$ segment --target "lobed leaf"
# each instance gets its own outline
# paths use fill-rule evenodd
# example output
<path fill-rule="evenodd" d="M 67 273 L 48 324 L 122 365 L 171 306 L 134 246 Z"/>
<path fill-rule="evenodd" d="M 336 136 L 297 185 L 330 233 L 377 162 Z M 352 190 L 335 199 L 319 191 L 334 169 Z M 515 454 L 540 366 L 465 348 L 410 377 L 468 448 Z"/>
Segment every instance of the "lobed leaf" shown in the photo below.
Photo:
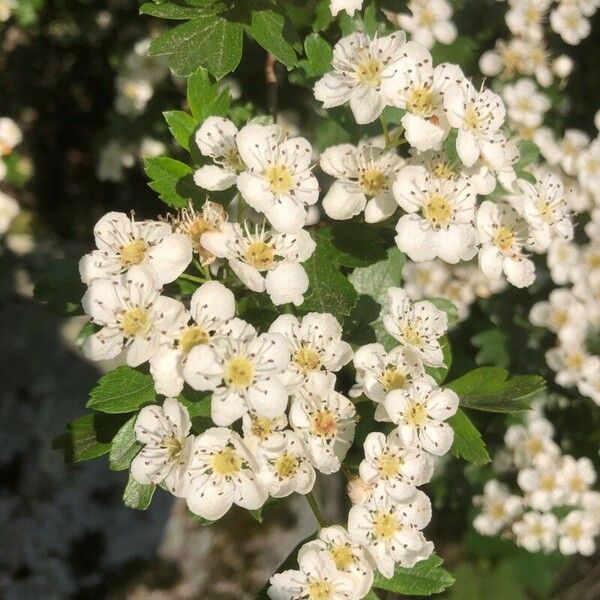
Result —
<path fill-rule="evenodd" d="M 112 441 L 109 456 L 109 465 L 111 470 L 118 471 L 129 469 L 131 463 L 143 445 L 137 441 L 135 434 L 135 425 L 137 418 L 137 414 L 129 419 L 119 430 Z"/>
<path fill-rule="evenodd" d="M 471 463 L 478 465 L 489 463 L 491 459 L 480 433 L 466 414 L 459 408 L 456 414 L 448 419 L 448 423 L 453 427 L 454 433 L 454 441 L 451 450 L 452 454 L 457 458 L 461 458 Z"/>
<path fill-rule="evenodd" d="M 251 24 L 248 30 L 253 39 L 289 69 L 293 68 L 297 63 L 297 55 L 291 43 L 286 38 L 287 33 L 286 28 L 287 24 L 284 15 L 274 10 L 268 9 L 252 10 Z"/>
<path fill-rule="evenodd" d="M 161 200 L 173 208 L 182 208 L 187 207 L 189 196 L 182 196 L 184 179 L 192 174 L 192 169 L 187 165 L 177 160 L 164 156 L 157 157 L 146 157 L 144 160 L 144 169 L 146 174 L 150 180 L 148 184 L 153 191 L 157 192 Z"/>
<path fill-rule="evenodd" d="M 116 414 L 133 412 L 146 405 L 154 403 L 156 399 L 153 379 L 149 374 L 145 374 L 127 366 L 120 366 L 102 377 L 95 388 L 91 391 L 89 400 L 86 406 L 105 413 Z"/>

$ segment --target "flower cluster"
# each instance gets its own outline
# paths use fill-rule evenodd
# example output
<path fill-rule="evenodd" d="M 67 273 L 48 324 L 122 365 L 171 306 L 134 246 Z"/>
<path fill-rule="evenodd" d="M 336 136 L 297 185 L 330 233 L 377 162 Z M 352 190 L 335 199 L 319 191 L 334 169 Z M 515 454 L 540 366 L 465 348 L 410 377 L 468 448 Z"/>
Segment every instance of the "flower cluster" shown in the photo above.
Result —
<path fill-rule="evenodd" d="M 508 486 L 494 479 L 487 481 L 483 495 L 474 498 L 474 504 L 480 508 L 480 512 L 474 520 L 473 525 L 480 534 L 487 536 L 503 535 L 514 539 L 516 544 L 531 552 L 551 552 L 557 549 L 564 555 L 580 554 L 588 556 L 594 553 L 596 548 L 595 538 L 600 534 L 600 492 L 591 489 L 596 480 L 596 473 L 591 461 L 587 458 L 576 459 L 569 455 L 564 455 L 552 438 L 554 433 L 551 423 L 539 414 L 535 414 L 523 425 L 511 425 L 504 436 L 511 467 L 518 470 L 517 482 L 521 492 L 518 496 L 511 494 Z"/>
<path fill-rule="evenodd" d="M 355 146 L 345 144 L 328 148 L 320 158 L 321 169 L 336 179 L 322 202 L 326 214 L 333 219 L 349 219 L 364 211 L 365 221 L 375 223 L 390 218 L 399 208 L 403 211 L 396 224 L 396 246 L 415 262 L 428 261 L 438 258 L 453 265 L 477 256 L 482 273 L 492 281 L 504 277 L 517 288 L 531 285 L 535 277 L 534 264 L 528 254 L 546 252 L 554 239 L 572 239 L 572 227 L 563 183 L 550 173 L 535 183 L 517 177 L 514 166 L 520 156 L 517 148 L 502 130 L 506 115 L 505 104 L 500 96 L 486 89 L 477 90 L 456 65 L 445 63 L 435 67 L 428 49 L 397 32 L 374 40 L 359 31 L 341 40 L 334 49 L 333 71 L 317 82 L 313 91 L 326 109 L 348 102 L 358 123 L 368 123 L 379 117 L 386 105 L 404 110 L 401 122 L 405 139 L 415 154 L 405 162 L 394 149 L 402 141 L 389 134 L 384 142 L 375 140 Z M 523 82 L 505 90 L 511 120 L 533 128 L 549 104 L 545 96 L 530 96 L 529 83 Z M 478 197 L 493 194 L 499 184 L 507 192 L 478 203 Z M 447 154 L 451 133 L 455 138 L 456 161 Z M 523 106 L 523 95 L 531 106 Z"/>

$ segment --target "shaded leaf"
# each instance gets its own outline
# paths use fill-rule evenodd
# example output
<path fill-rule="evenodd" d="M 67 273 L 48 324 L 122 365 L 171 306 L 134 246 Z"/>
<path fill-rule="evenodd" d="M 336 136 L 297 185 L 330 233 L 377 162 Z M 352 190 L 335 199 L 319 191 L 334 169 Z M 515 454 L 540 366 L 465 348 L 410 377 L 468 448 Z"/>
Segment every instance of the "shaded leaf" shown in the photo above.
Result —
<path fill-rule="evenodd" d="M 116 414 L 132 412 L 146 405 L 154 403 L 156 398 L 152 376 L 140 372 L 128 366 L 120 366 L 102 377 L 95 388 L 91 391 L 89 400 L 86 406 L 106 413 Z"/>
<path fill-rule="evenodd" d="M 52 312 L 60 316 L 69 316 L 84 313 L 81 304 L 81 299 L 85 291 L 85 287 L 79 278 L 78 259 L 51 259 L 37 278 L 34 293 L 35 299 L 45 303 L 47 308 Z"/>
<path fill-rule="evenodd" d="M 297 61 L 297 55 L 291 43 L 286 38 L 286 20 L 283 14 L 270 9 L 253 10 L 249 31 L 254 40 L 282 63 L 289 69 L 296 65 Z"/>
<path fill-rule="evenodd" d="M 451 450 L 453 456 L 460 458 L 477 465 L 487 464 L 491 460 L 485 444 L 482 439 L 481 434 L 473 424 L 467 415 L 459 408 L 456 414 L 448 419 L 448 423 L 453 427 L 454 433 L 454 441 Z"/>
<path fill-rule="evenodd" d="M 186 150 L 189 150 L 190 146 L 190 139 L 194 134 L 196 127 L 196 122 L 194 118 L 186 112 L 177 110 L 162 112 L 171 133 L 180 146 Z"/>
<path fill-rule="evenodd" d="M 109 465 L 111 470 L 116 471 L 125 470 L 129 468 L 133 459 L 138 453 L 142 446 L 137 440 L 134 432 L 137 415 L 134 415 L 121 427 L 113 439 L 109 455 Z"/>
<path fill-rule="evenodd" d="M 150 504 L 157 485 L 151 484 L 140 484 L 130 475 L 123 496 L 123 502 L 127 507 L 139 510 L 146 510 Z"/>

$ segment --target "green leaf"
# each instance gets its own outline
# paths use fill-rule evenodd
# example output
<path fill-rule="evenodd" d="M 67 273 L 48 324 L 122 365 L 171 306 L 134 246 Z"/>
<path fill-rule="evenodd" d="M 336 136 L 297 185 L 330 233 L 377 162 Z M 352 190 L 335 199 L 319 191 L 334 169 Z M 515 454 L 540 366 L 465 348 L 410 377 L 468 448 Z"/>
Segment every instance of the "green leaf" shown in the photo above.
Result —
<path fill-rule="evenodd" d="M 80 348 L 88 337 L 94 334 L 95 330 L 94 324 L 89 320 L 82 328 L 77 335 L 76 339 L 76 343 Z"/>
<path fill-rule="evenodd" d="M 542 377 L 535 375 L 518 375 L 507 379 L 508 373 L 505 369 L 497 367 L 480 367 L 451 382 L 446 386 L 456 392 L 460 398 L 461 406 L 484 411 L 497 412 L 513 412 L 527 410 L 533 397 L 544 389 L 545 383 Z"/>
<path fill-rule="evenodd" d="M 270 9 L 252 10 L 251 24 L 249 28 L 249 32 L 256 42 L 262 46 L 265 50 L 274 56 L 289 69 L 293 68 L 297 63 L 297 55 L 292 45 L 286 38 L 287 33 L 286 28 L 290 26 L 286 21 L 285 17 L 280 13 Z"/>
<path fill-rule="evenodd" d="M 482 439 L 481 434 L 473 424 L 467 415 L 459 408 L 456 414 L 448 419 L 448 423 L 453 427 L 454 433 L 454 441 L 450 451 L 455 457 L 460 458 L 477 465 L 482 465 L 487 463 L 491 460 L 485 444 Z"/>
<path fill-rule="evenodd" d="M 429 297 L 424 299 L 430 302 L 440 310 L 446 313 L 448 321 L 448 328 L 452 327 L 458 322 L 459 318 L 458 314 L 458 310 L 455 304 L 447 299 L 438 297 L 430 298 Z"/>
<path fill-rule="evenodd" d="M 163 115 L 168 125 L 170 132 L 181 147 L 189 151 L 190 145 L 190 139 L 194 134 L 196 127 L 196 122 L 194 118 L 186 112 L 177 110 L 163 112 Z"/>
<path fill-rule="evenodd" d="M 62 450 L 65 462 L 78 462 L 93 459 L 108 453 L 111 448 L 111 441 L 122 426 L 127 417 L 120 415 L 110 415 L 95 413 L 90 413 L 76 419 L 67 425 L 67 433 L 61 435 L 54 439 L 52 443 L 53 449 Z"/>
<path fill-rule="evenodd" d="M 152 55 L 170 55 L 170 66 L 175 74 L 186 77 L 190 75 L 201 66 L 205 66 L 213 76 L 219 79 L 236 68 L 241 59 L 243 42 L 243 28 L 241 23 L 228 21 L 217 15 L 213 14 L 197 17 L 166 32 L 152 42 L 149 52 Z"/>
<path fill-rule="evenodd" d="M 111 470 L 116 471 L 125 470 L 129 468 L 133 459 L 138 453 L 142 446 L 137 440 L 134 432 L 137 415 L 134 415 L 121 427 L 113 439 L 109 455 L 109 465 Z"/>
<path fill-rule="evenodd" d="M 186 386 L 182 393 L 177 398 L 179 402 L 183 404 L 187 409 L 191 419 L 198 417 L 210 417 L 211 413 L 211 392 L 198 392 Z"/>
<path fill-rule="evenodd" d="M 157 157 L 146 157 L 144 160 L 144 170 L 150 181 L 148 185 L 153 191 L 157 192 L 161 200 L 173 208 L 185 208 L 188 204 L 188 197 L 182 196 L 180 192 L 183 192 L 182 184 L 184 179 L 192 174 L 192 169 L 187 165 L 177 160 L 164 156 Z"/>
<path fill-rule="evenodd" d="M 327 248 L 321 241 L 317 240 L 317 245 L 312 257 L 303 264 L 309 279 L 309 288 L 304 298 L 304 302 L 298 309 L 305 314 L 312 311 L 319 312 L 330 312 L 341 322 L 348 316 L 358 299 L 358 294 L 346 276 L 338 270 L 336 264 L 332 262 Z"/>
<path fill-rule="evenodd" d="M 363 597 L 363 600 L 380 600 L 378 595 L 373 591 L 375 590 L 370 590 L 368 594 L 367 595 Z"/>
<path fill-rule="evenodd" d="M 84 313 L 81 304 L 81 298 L 85 292 L 85 288 L 80 279 L 77 259 L 55 259 L 49 261 L 37 278 L 35 287 L 34 296 L 36 300 L 44 302 L 50 311 L 60 316 L 69 316 Z"/>
<path fill-rule="evenodd" d="M 365 267 L 386 259 L 386 251 L 382 240 L 378 235 L 376 229 L 367 224 L 348 222 L 335 223 L 332 227 L 325 227 L 318 230 L 315 235 L 322 248 L 323 253 L 327 253 L 330 260 L 339 265 L 350 267 Z"/>
<path fill-rule="evenodd" d="M 510 357 L 507 345 L 508 342 L 506 334 L 499 328 L 493 328 L 481 332 L 471 338 L 471 343 L 479 349 L 475 357 L 475 361 L 477 365 L 491 365 L 506 368 L 510 365 Z"/>
<path fill-rule="evenodd" d="M 418 563 L 410 569 L 401 567 L 396 567 L 393 577 L 389 579 L 384 578 L 380 573 L 376 572 L 373 586 L 376 588 L 408 595 L 426 596 L 431 594 L 440 593 L 453 584 L 454 578 L 444 569 L 440 566 L 443 561 L 435 554 L 427 559 Z"/>
<path fill-rule="evenodd" d="M 515 166 L 515 170 L 522 170 L 526 167 L 536 162 L 539 158 L 539 148 L 533 141 L 527 140 L 522 140 L 518 145 L 520 156 L 518 161 Z"/>
<path fill-rule="evenodd" d="M 145 374 L 127 366 L 120 366 L 102 377 L 95 388 L 91 392 L 87 407 L 103 412 L 113 414 L 118 414 L 132 412 L 146 405 L 154 403 L 156 399 L 153 379 L 149 374 Z"/>
<path fill-rule="evenodd" d="M 331 64 L 333 57 L 333 51 L 330 45 L 317 33 L 311 33 L 304 41 L 304 48 L 307 59 L 300 62 L 300 65 L 310 77 L 319 77 L 331 70 Z"/>
<path fill-rule="evenodd" d="M 440 367 L 426 367 L 426 372 L 433 377 L 438 384 L 442 383 L 445 379 L 452 363 L 452 356 L 451 347 L 447 336 L 441 336 L 439 339 L 442 349 L 444 366 Z"/>
<path fill-rule="evenodd" d="M 188 78 L 187 89 L 187 98 L 190 109 L 195 120 L 199 124 L 203 123 L 209 116 L 226 116 L 229 110 L 231 99 L 230 94 L 228 89 L 220 89 L 218 85 L 211 82 L 208 72 L 204 68 L 200 68 Z"/>
<path fill-rule="evenodd" d="M 150 504 L 157 485 L 151 484 L 141 484 L 134 480 L 130 473 L 130 475 L 123 496 L 123 502 L 127 507 L 139 510 L 146 510 Z"/>
<path fill-rule="evenodd" d="M 146 2 L 140 8 L 139 13 L 164 19 L 179 20 L 189 20 L 207 13 L 208 12 L 216 14 L 220 10 L 219 7 L 210 7 L 208 1 L 206 7 L 200 7 L 184 6 L 177 4 L 167 2 L 159 4 L 152 2 Z"/>

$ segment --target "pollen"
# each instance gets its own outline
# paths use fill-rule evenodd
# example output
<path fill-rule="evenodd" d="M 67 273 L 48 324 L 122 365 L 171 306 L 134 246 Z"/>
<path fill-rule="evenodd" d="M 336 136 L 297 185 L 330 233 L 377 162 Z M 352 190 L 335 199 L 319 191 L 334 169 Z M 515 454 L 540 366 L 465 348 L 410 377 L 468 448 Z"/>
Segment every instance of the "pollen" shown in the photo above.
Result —
<path fill-rule="evenodd" d="M 358 182 L 363 192 L 368 196 L 376 196 L 387 188 L 387 176 L 381 170 L 375 169 L 369 169 L 361 172 L 358 177 Z"/>
<path fill-rule="evenodd" d="M 464 120 L 467 127 L 473 131 L 480 131 L 482 127 L 482 120 L 477 110 L 472 105 L 467 108 L 465 113 Z"/>
<path fill-rule="evenodd" d="M 407 377 L 401 373 L 394 367 L 387 367 L 380 377 L 379 380 L 386 392 L 398 389 L 402 389 L 406 388 L 408 381 Z"/>
<path fill-rule="evenodd" d="M 331 585 L 328 581 L 322 580 L 314 581 L 308 585 L 308 600 L 329 600 L 332 598 L 332 594 L 333 590 Z"/>
<path fill-rule="evenodd" d="M 343 571 L 347 571 L 352 566 L 355 561 L 355 559 L 350 546 L 346 544 L 334 545 L 330 550 L 330 554 L 334 562 L 337 569 Z"/>
<path fill-rule="evenodd" d="M 434 95 L 429 87 L 421 85 L 421 86 L 413 88 L 409 91 L 406 102 L 407 110 L 412 113 L 425 117 L 430 117 L 433 111 L 434 101 Z"/>
<path fill-rule="evenodd" d="M 404 328 L 402 333 L 405 340 L 409 345 L 417 347 L 421 347 L 424 341 L 423 337 L 420 332 L 416 327 L 408 326 Z"/>
<path fill-rule="evenodd" d="M 314 413 L 312 421 L 312 428 L 315 434 L 322 437 L 330 438 L 334 437 L 337 429 L 337 422 L 335 416 L 330 412 L 326 410 L 321 410 Z"/>
<path fill-rule="evenodd" d="M 183 446 L 180 439 L 174 437 L 163 440 L 163 443 L 170 459 L 173 461 L 177 460 L 181 455 L 183 450 Z"/>
<path fill-rule="evenodd" d="M 512 229 L 505 226 L 499 228 L 494 236 L 493 240 L 495 244 L 500 250 L 504 255 L 510 252 L 516 240 L 516 236 Z"/>
<path fill-rule="evenodd" d="M 249 386 L 253 379 L 255 370 L 252 362 L 245 357 L 241 356 L 236 356 L 230 360 L 226 366 L 224 380 L 229 387 L 240 390 L 245 389 Z"/>
<path fill-rule="evenodd" d="M 395 534 L 401 529 L 401 526 L 392 514 L 388 512 L 380 512 L 376 516 L 374 520 L 374 532 L 376 537 L 389 542 Z"/>
<path fill-rule="evenodd" d="M 210 335 L 204 329 L 199 326 L 192 326 L 185 329 L 181 335 L 179 341 L 179 346 L 184 353 L 187 354 L 191 351 L 191 349 L 198 345 L 207 343 L 210 339 Z"/>
<path fill-rule="evenodd" d="M 273 164 L 268 166 L 264 174 L 270 186 L 271 191 L 275 194 L 285 194 L 290 192 L 294 185 L 294 179 L 288 167 L 282 164 Z"/>
<path fill-rule="evenodd" d="M 295 353 L 293 358 L 300 371 L 305 375 L 318 369 L 321 365 L 321 360 L 318 352 L 309 345 L 307 344 L 302 344 Z"/>
<path fill-rule="evenodd" d="M 219 475 L 226 477 L 230 477 L 239 471 L 242 465 L 242 461 L 234 449 L 228 448 L 216 453 L 212 458 L 212 467 L 214 472 Z"/>
<path fill-rule="evenodd" d="M 359 82 L 374 87 L 380 86 L 381 81 L 381 74 L 383 70 L 383 63 L 379 60 L 372 57 L 369 57 L 358 65 L 356 72 L 356 76 Z"/>
<path fill-rule="evenodd" d="M 134 337 L 148 332 L 152 326 L 152 322 L 148 313 L 145 309 L 139 307 L 135 307 L 124 312 L 121 316 L 120 322 L 123 333 L 126 337 Z"/>
<path fill-rule="evenodd" d="M 134 265 L 140 264 L 144 261 L 148 247 L 145 241 L 140 239 L 136 239 L 122 246 L 120 253 L 120 260 L 123 267 L 128 268 Z"/>
<path fill-rule="evenodd" d="M 454 211 L 449 201 L 442 195 L 437 194 L 430 197 L 423 207 L 423 216 L 435 227 L 442 227 L 448 223 L 452 219 Z"/>
<path fill-rule="evenodd" d="M 419 402 L 414 401 L 409 404 L 404 413 L 404 418 L 407 423 L 414 426 L 419 427 L 423 425 L 426 421 L 428 417 L 427 409 L 425 405 Z"/>
<path fill-rule="evenodd" d="M 251 433 L 262 440 L 265 440 L 270 434 L 273 430 L 273 420 L 265 417 L 259 416 L 253 416 L 251 424 Z"/>
<path fill-rule="evenodd" d="M 246 262 L 260 271 L 268 270 L 270 268 L 274 265 L 274 250 L 272 246 L 263 241 L 259 240 L 251 243 L 246 249 L 244 257 Z"/>
<path fill-rule="evenodd" d="M 284 453 L 277 458 L 274 465 L 275 471 L 281 478 L 286 478 L 293 477 L 296 473 L 298 469 L 299 465 L 298 459 L 294 456 L 287 453 Z"/>
<path fill-rule="evenodd" d="M 379 457 L 377 465 L 379 471 L 382 476 L 388 478 L 397 476 L 401 467 L 403 463 L 402 459 L 399 456 L 385 452 Z"/>

